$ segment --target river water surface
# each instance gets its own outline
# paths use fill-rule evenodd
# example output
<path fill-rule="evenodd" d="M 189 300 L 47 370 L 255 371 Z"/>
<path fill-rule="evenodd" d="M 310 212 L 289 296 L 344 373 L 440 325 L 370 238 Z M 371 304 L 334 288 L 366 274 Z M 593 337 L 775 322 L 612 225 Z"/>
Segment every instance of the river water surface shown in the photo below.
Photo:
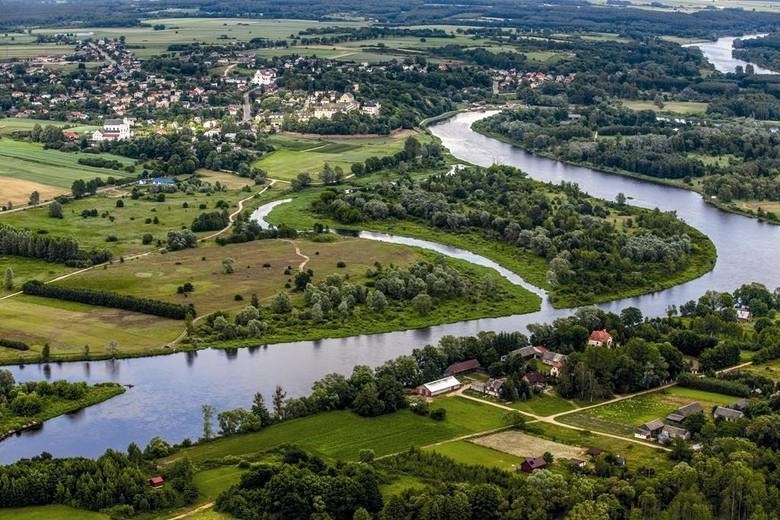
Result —
<path fill-rule="evenodd" d="M 18 380 L 60 379 L 117 382 L 134 385 L 123 395 L 75 414 L 48 421 L 41 430 L 0 441 L 0 463 L 7 463 L 47 451 L 57 456 L 96 456 L 108 448 L 123 449 L 132 441 L 144 446 L 155 434 L 175 443 L 187 437 L 195 439 L 202 433 L 200 407 L 207 402 L 219 410 L 250 405 L 253 393 L 261 391 L 269 402 L 274 386 L 280 383 L 291 396 L 307 394 L 313 381 L 330 372 L 348 373 L 357 363 L 375 366 L 447 335 L 473 335 L 482 330 L 523 331 L 528 323 L 548 321 L 571 312 L 544 305 L 538 313 L 461 322 L 417 330 L 316 341 L 303 341 L 234 351 L 210 350 L 149 358 L 10 367 Z M 706 289 L 731 290 L 746 282 L 757 281 L 774 287 L 780 284 L 780 228 L 719 210 L 705 203 L 697 193 L 572 166 L 537 156 L 471 131 L 470 124 L 487 114 L 473 112 L 460 114 L 430 128 L 457 158 L 482 166 L 501 162 L 521 168 L 538 181 L 574 181 L 595 197 L 611 200 L 620 192 L 632 198 L 632 205 L 676 211 L 680 217 L 712 238 L 720 255 L 713 271 L 698 279 L 662 292 L 600 305 L 615 312 L 629 305 L 637 306 L 647 315 L 662 315 L 668 305 L 699 297 Z M 363 233 L 362 237 L 423 246 L 496 268 L 495 264 L 471 253 L 431 243 L 385 235 Z M 501 269 L 500 274 L 539 292 L 510 272 Z"/>
<path fill-rule="evenodd" d="M 734 40 L 739 39 L 745 40 L 759 38 L 767 34 L 757 34 L 755 35 L 746 35 L 738 37 L 722 37 L 713 42 L 698 43 L 686 45 L 683 45 L 687 47 L 696 47 L 700 49 L 704 55 L 717 70 L 724 73 L 734 73 L 737 66 L 745 67 L 749 62 L 735 58 L 732 55 Z M 777 72 L 753 64 L 755 74 L 777 74 Z"/>

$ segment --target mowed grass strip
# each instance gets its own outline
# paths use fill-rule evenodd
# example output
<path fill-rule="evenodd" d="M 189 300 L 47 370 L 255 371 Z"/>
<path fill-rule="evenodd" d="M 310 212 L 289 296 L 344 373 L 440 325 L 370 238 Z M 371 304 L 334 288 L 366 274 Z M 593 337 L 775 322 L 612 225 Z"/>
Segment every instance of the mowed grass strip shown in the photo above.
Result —
<path fill-rule="evenodd" d="M 447 409 L 446 420 L 437 422 L 427 417 L 416 415 L 407 410 L 372 418 L 361 417 L 349 411 L 336 411 L 284 422 L 255 433 L 224 438 L 183 450 L 170 458 L 187 457 L 196 462 L 228 456 L 251 456 L 285 444 L 295 444 L 331 459 L 346 460 L 356 460 L 361 449 L 373 449 L 378 457 L 403 451 L 413 446 L 419 447 L 460 436 L 502 427 L 502 410 L 458 397 L 443 397 L 435 400 L 433 406 Z"/>
<path fill-rule="evenodd" d="M 450 458 L 459 463 L 492 467 L 508 470 L 513 470 L 521 463 L 521 459 L 516 456 L 468 441 L 456 441 L 426 448 L 426 450 L 435 452 Z"/>
<path fill-rule="evenodd" d="M 551 393 L 546 393 L 526 401 L 517 401 L 508 405 L 518 410 L 540 416 L 547 416 L 575 409 L 575 405 L 565 399 Z"/>
<path fill-rule="evenodd" d="M 104 514 L 85 510 L 77 509 L 61 505 L 50 505 L 46 506 L 42 506 L 19 508 L 6 508 L 0 509 L 0 520 L 110 520 L 109 516 Z"/>
<path fill-rule="evenodd" d="M 662 419 L 677 408 L 693 402 L 699 402 L 708 415 L 714 406 L 732 404 L 737 398 L 720 394 L 675 386 L 668 389 L 639 396 L 587 410 L 570 414 L 559 418 L 561 422 L 592 430 L 631 436 L 637 426 L 654 419 Z"/>

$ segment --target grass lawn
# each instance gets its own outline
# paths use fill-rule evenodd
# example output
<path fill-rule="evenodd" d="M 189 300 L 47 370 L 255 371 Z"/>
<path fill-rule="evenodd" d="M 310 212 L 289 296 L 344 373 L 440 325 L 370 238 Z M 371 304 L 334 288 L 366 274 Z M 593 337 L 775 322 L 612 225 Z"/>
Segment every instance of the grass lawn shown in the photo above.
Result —
<path fill-rule="evenodd" d="M 10 268 L 14 274 L 13 278 L 14 286 L 12 290 L 5 289 L 4 285 L 0 287 L 0 297 L 20 290 L 22 284 L 27 281 L 33 279 L 50 279 L 75 270 L 60 264 L 47 262 L 43 260 L 12 256 L 6 256 L 0 255 L 0 276 L 5 276 L 6 269 Z"/>
<path fill-rule="evenodd" d="M 83 398 L 71 400 L 52 395 L 43 397 L 43 408 L 40 413 L 30 416 L 19 416 L 14 414 L 7 408 L 0 409 L 0 435 L 19 429 L 24 425 L 34 421 L 40 423 L 58 416 L 73 412 L 104 401 L 121 394 L 125 392 L 125 388 L 117 384 L 109 384 L 111 385 L 90 386 Z"/>
<path fill-rule="evenodd" d="M 596 447 L 608 452 L 625 457 L 629 464 L 634 467 L 642 466 L 658 468 L 662 467 L 669 468 L 674 464 L 667 456 L 665 452 L 660 449 L 635 443 L 627 440 L 623 441 L 614 438 L 601 436 L 587 431 L 579 431 L 551 424 L 538 422 L 527 425 L 525 432 L 557 442 L 585 448 Z"/>
<path fill-rule="evenodd" d="M 184 329 L 184 322 L 137 313 L 45 298 L 22 295 L 2 301 L 0 308 L 0 337 L 23 341 L 30 345 L 30 351 L 20 351 L 0 346 L 0 363 L 6 364 L 38 360 L 44 343 L 50 343 L 52 360 L 85 359 L 85 346 L 89 347 L 90 357 L 107 357 L 109 341 L 117 342 L 117 354 L 122 356 L 159 354 L 169 352 L 164 345 L 178 336 Z"/>
<path fill-rule="evenodd" d="M 221 493 L 233 485 L 238 483 L 242 474 L 246 472 L 246 470 L 241 469 L 236 466 L 225 466 L 212 469 L 201 471 L 195 474 L 194 479 L 194 483 L 198 489 L 202 498 L 209 500 L 214 500 Z"/>
<path fill-rule="evenodd" d="M 522 461 L 519 457 L 467 441 L 454 441 L 454 442 L 433 446 L 427 449 L 448 457 L 459 463 L 495 467 L 506 470 L 513 470 Z"/>
<path fill-rule="evenodd" d="M 43 127 L 49 125 L 60 127 L 78 133 L 91 132 L 101 127 L 94 125 L 79 124 L 77 123 L 49 120 L 18 118 L 4 118 L 0 120 L 0 135 L 9 135 L 17 131 L 30 131 L 37 124 Z"/>
<path fill-rule="evenodd" d="M 663 108 L 660 108 L 651 101 L 624 100 L 623 105 L 633 110 L 652 110 L 658 112 L 668 112 L 682 114 L 704 114 L 707 110 L 708 104 L 701 102 L 679 102 L 673 101 L 665 102 Z"/>
<path fill-rule="evenodd" d="M 373 449 L 378 457 L 403 451 L 412 446 L 422 446 L 464 435 L 503 427 L 501 410 L 458 397 L 437 398 L 433 406 L 445 408 L 447 412 L 445 421 L 435 421 L 427 417 L 418 416 L 407 410 L 372 418 L 365 418 L 348 411 L 338 411 L 318 414 L 314 416 L 293 420 L 269 427 L 261 432 L 224 438 L 183 450 L 169 459 L 188 457 L 194 462 L 223 458 L 228 455 L 248 457 L 259 454 L 284 444 L 295 444 L 330 459 L 356 460 L 361 449 Z"/>
<path fill-rule="evenodd" d="M 420 142 L 428 142 L 431 138 L 426 134 L 407 132 L 401 132 L 392 136 L 371 138 L 315 138 L 281 135 L 271 137 L 270 142 L 278 149 L 255 162 L 252 165 L 267 171 L 270 178 L 285 180 L 293 180 L 300 172 L 309 172 L 315 181 L 318 181 L 317 175 L 327 163 L 334 167 L 340 166 L 347 176 L 351 174 L 351 165 L 373 156 L 380 157 L 392 154 L 402 149 L 407 136 L 414 135 Z"/>
<path fill-rule="evenodd" d="M 695 401 L 701 404 L 706 413 L 710 413 L 712 407 L 719 405 L 729 405 L 738 399 L 734 397 L 688 388 L 675 386 L 668 389 L 639 396 L 633 398 L 575 413 L 561 417 L 560 421 L 590 430 L 601 431 L 629 436 L 633 435 L 634 430 L 637 426 L 654 419 L 663 418 L 677 408 Z"/>
<path fill-rule="evenodd" d="M 426 486 L 425 482 L 415 477 L 408 475 L 400 474 L 389 483 L 384 484 L 380 484 L 380 492 L 385 500 L 394 495 L 397 495 L 408 489 L 418 488 L 422 488 Z"/>
<path fill-rule="evenodd" d="M 109 516 L 104 514 L 85 510 L 77 509 L 61 505 L 50 505 L 46 506 L 41 506 L 21 508 L 10 508 L 0 509 L 0 520 L 109 520 Z"/>
<path fill-rule="evenodd" d="M 57 150 L 45 150 L 39 143 L 31 143 L 4 138 L 0 140 L 0 202 L 0 206 L 10 202 L 15 206 L 26 204 L 32 191 L 39 191 L 41 201 L 50 200 L 58 195 L 70 192 L 70 188 L 74 180 L 111 177 L 120 178 L 132 175 L 124 171 L 80 165 L 78 159 L 84 157 L 91 157 L 91 155 L 75 152 L 61 152 Z M 133 161 L 123 157 L 109 154 L 98 154 L 103 158 L 117 160 L 126 165 L 131 165 Z"/>
<path fill-rule="evenodd" d="M 573 404 L 566 400 L 556 395 L 550 393 L 546 393 L 542 395 L 526 401 L 518 401 L 509 405 L 513 408 L 539 416 L 547 416 L 575 409 Z"/>

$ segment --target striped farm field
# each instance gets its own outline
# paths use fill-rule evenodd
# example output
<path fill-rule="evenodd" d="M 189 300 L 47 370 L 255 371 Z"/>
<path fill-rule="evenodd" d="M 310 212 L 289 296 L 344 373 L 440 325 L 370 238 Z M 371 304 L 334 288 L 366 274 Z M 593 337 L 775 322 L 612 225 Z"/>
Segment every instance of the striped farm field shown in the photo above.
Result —
<path fill-rule="evenodd" d="M 69 191 L 73 181 L 80 179 L 105 178 L 112 176 L 118 178 L 133 175 L 125 171 L 87 166 L 77 163 L 80 157 L 94 157 L 98 155 L 45 149 L 39 144 L 0 138 L 0 200 L 3 204 L 9 201 L 16 205 L 25 203 L 32 191 L 39 191 L 42 200 L 48 200 L 55 196 Z M 134 162 L 130 159 L 109 154 L 99 154 L 103 158 L 116 160 L 125 165 L 130 165 Z"/>

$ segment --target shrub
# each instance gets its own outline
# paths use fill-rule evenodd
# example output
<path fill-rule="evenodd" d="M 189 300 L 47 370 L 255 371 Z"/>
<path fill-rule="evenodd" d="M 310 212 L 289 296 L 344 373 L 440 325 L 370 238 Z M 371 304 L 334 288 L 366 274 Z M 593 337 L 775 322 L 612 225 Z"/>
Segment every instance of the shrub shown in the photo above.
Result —
<path fill-rule="evenodd" d="M 443 421 L 446 417 L 446 409 L 442 408 L 437 408 L 430 411 L 430 417 L 434 420 L 439 421 Z"/>

